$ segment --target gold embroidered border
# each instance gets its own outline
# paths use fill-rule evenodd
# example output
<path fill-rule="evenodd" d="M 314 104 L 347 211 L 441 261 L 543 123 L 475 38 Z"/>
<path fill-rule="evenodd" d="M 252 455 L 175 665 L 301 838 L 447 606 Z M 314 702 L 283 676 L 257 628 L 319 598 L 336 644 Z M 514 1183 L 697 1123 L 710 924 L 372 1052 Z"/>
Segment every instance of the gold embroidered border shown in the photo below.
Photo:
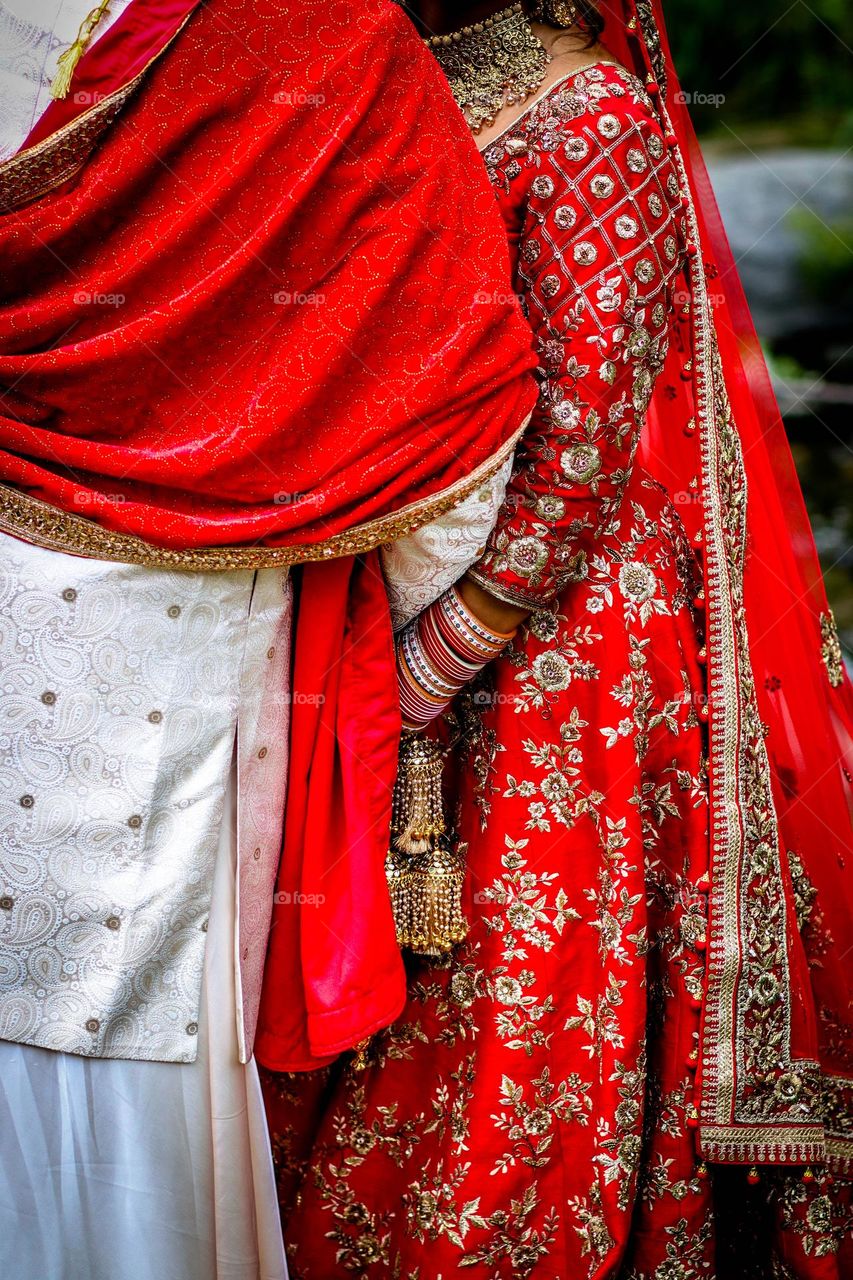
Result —
<path fill-rule="evenodd" d="M 69 180 L 83 167 L 99 139 L 140 84 L 153 64 L 167 51 L 193 15 L 195 8 L 183 21 L 170 38 L 133 79 L 39 143 L 16 153 L 0 164 L 0 214 L 11 212 L 35 201 Z"/>
<path fill-rule="evenodd" d="M 695 332 L 696 407 L 701 439 L 706 568 L 706 598 L 711 764 L 711 901 L 706 999 L 703 1019 L 699 1149 L 706 1159 L 741 1163 L 818 1161 L 826 1157 L 826 1137 L 817 1105 L 817 1064 L 792 1063 L 790 1048 L 791 998 L 781 860 L 767 753 L 757 709 L 742 596 L 746 535 L 746 477 L 719 356 L 701 253 L 690 263 Z M 795 1099 L 769 1087 L 775 1072 L 757 1069 L 760 1051 L 770 1045 L 783 1078 L 798 1090 Z M 697 214 L 691 197 L 687 215 L 691 241 L 701 244 Z M 691 193 L 682 157 L 676 155 L 683 191 Z M 665 127 L 672 127 L 663 108 Z M 755 946 L 759 933 L 764 946 Z"/>
<path fill-rule="evenodd" d="M 663 97 L 666 96 L 668 85 L 666 63 L 661 44 L 660 37 L 650 0 L 636 0 L 636 12 L 642 32 L 645 46 L 648 53 L 652 70 Z"/>
<path fill-rule="evenodd" d="M 712 1162 L 758 1164 L 770 1163 L 791 1164 L 803 1164 L 824 1163 L 827 1147 L 822 1125 L 794 1127 L 785 1127 L 777 1125 L 757 1126 L 739 1125 L 727 1126 L 707 1124 L 702 1129 L 701 1155 Z"/>
<path fill-rule="evenodd" d="M 692 289 L 695 302 L 696 354 L 697 417 L 700 430 L 705 528 L 706 596 L 709 699 L 712 715 L 709 725 L 710 755 L 712 760 L 710 805 L 713 821 L 711 836 L 711 933 L 709 937 L 707 993 L 703 1024 L 703 1059 L 708 1087 L 703 1090 L 701 1118 L 705 1124 L 717 1123 L 731 1113 L 735 1081 L 733 1005 L 740 960 L 739 936 L 736 906 L 743 835 L 738 805 L 739 699 L 731 575 L 718 492 L 719 450 L 708 358 L 710 328 L 703 266 L 697 254 L 692 263 Z M 698 225 L 692 202 L 688 212 L 691 236 L 698 243 Z M 680 165 L 683 190 L 688 190 L 686 174 Z"/>
<path fill-rule="evenodd" d="M 703 490 L 706 516 L 707 600 L 712 766 L 712 894 L 703 1054 L 707 1065 L 700 1114 L 700 1148 L 706 1158 L 745 1162 L 815 1160 L 825 1157 L 822 1125 L 814 1123 L 815 1065 L 792 1063 L 790 1048 L 791 994 L 780 852 L 767 755 L 758 714 L 742 602 L 747 492 L 739 441 L 732 419 L 707 298 L 704 268 L 698 254 L 692 267 L 697 329 L 698 408 L 703 450 Z M 756 1066 L 761 1047 L 771 1045 L 777 1067 L 799 1090 L 796 1100 L 772 1093 Z M 762 1007 L 766 1021 L 751 1025 L 756 1006 Z M 694 211 L 691 207 L 692 235 L 699 238 Z M 795 1107 L 803 1117 L 802 1125 L 793 1122 Z"/>
<path fill-rule="evenodd" d="M 834 1172 L 853 1173 L 853 1082 L 850 1078 L 825 1076 L 821 1081 L 822 1093 L 822 1116 L 826 1139 L 827 1164 Z"/>
<path fill-rule="evenodd" d="M 827 672 L 827 677 L 831 686 L 835 688 L 840 687 L 844 681 L 844 666 L 843 655 L 834 614 L 831 609 L 821 614 L 819 620 L 821 636 L 821 658 Z"/>
<path fill-rule="evenodd" d="M 0 484 L 0 531 L 47 549 L 100 560 L 205 572 L 284 566 L 364 553 L 386 542 L 395 541 L 445 514 L 495 474 L 513 451 L 529 420 L 529 414 L 507 442 L 475 471 L 433 497 L 412 504 L 317 543 L 289 547 L 237 546 L 208 547 L 184 550 L 159 547 L 134 535 L 107 529 L 82 516 L 66 512 L 8 486 Z"/>
<path fill-rule="evenodd" d="M 11 212 L 33 202 L 73 177 L 85 163 L 97 142 L 142 79 L 144 72 L 131 82 L 40 143 L 11 157 L 0 166 L 0 213 Z"/>
<path fill-rule="evenodd" d="M 703 1053 L 707 1064 L 700 1114 L 699 1151 L 707 1160 L 738 1163 L 826 1163 L 840 1173 L 853 1169 L 853 1137 L 849 1106 L 850 1080 L 822 1075 L 820 1064 L 791 1057 L 791 989 L 782 856 L 766 746 L 756 700 L 743 599 L 747 490 L 741 448 L 726 387 L 700 259 L 693 265 L 693 289 L 697 307 L 698 415 L 702 428 L 706 544 L 712 776 L 721 788 L 712 799 L 712 928 L 709 939 L 709 979 L 703 1033 Z M 699 242 L 695 211 L 691 204 L 692 236 Z"/>

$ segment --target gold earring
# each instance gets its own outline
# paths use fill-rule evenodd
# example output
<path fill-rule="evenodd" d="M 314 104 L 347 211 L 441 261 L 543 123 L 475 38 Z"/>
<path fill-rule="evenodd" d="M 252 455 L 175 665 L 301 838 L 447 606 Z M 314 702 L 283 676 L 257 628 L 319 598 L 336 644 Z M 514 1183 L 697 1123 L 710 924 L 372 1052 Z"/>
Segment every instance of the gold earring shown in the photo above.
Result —
<path fill-rule="evenodd" d="M 558 27 L 570 27 L 576 24 L 578 15 L 576 5 L 569 0 L 545 0 L 542 7 L 544 23 Z"/>

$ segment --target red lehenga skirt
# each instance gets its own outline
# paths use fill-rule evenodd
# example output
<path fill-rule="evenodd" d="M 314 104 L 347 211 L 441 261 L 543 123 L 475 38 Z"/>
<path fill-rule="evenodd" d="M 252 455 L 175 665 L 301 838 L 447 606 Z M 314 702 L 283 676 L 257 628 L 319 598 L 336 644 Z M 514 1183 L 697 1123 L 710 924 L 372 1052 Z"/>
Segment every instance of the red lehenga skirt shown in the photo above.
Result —
<path fill-rule="evenodd" d="M 696 1276 L 840 1278 L 840 1188 L 796 1171 L 765 1176 L 753 1187 L 745 1169 L 707 1170 L 695 1154 L 694 1080 L 703 982 L 708 858 L 704 672 L 698 562 L 666 493 L 638 469 L 629 484 L 617 529 L 600 538 L 584 579 L 530 620 L 513 645 L 454 709 L 456 813 L 461 837 L 468 842 L 468 938 L 449 961 L 412 963 L 408 1004 L 401 1019 L 360 1053 L 312 1076 L 268 1076 L 266 1085 L 293 1280 L 321 1280 L 347 1274 L 445 1280 L 453 1276 L 691 1280 Z"/>

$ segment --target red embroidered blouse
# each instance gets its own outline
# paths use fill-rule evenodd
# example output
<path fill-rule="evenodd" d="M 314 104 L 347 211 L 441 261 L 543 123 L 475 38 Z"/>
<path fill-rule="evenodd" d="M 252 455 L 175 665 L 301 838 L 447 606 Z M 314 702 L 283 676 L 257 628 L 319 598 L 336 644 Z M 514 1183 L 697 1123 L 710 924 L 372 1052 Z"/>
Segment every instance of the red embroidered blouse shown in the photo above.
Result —
<path fill-rule="evenodd" d="M 470 576 L 502 600 L 534 608 L 555 596 L 566 583 L 585 577 L 589 546 L 618 512 L 655 380 L 665 359 L 673 282 L 681 264 L 684 236 L 680 184 L 667 144 L 650 110 L 641 83 L 619 67 L 597 65 L 571 76 L 485 149 L 485 159 L 513 245 L 517 244 L 516 287 L 534 333 L 539 362 L 540 395 L 518 455 L 504 506 L 484 554 Z"/>

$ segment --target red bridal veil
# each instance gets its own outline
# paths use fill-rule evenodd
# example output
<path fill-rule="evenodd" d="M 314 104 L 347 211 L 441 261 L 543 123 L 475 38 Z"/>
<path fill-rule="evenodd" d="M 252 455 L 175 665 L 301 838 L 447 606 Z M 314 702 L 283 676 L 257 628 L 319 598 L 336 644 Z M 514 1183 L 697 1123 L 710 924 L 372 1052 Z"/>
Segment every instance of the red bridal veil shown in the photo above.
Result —
<path fill-rule="evenodd" d="M 611 53 L 644 80 L 656 103 L 683 176 L 684 201 L 692 236 L 691 257 L 678 298 L 684 322 L 657 387 L 641 449 L 643 463 L 677 497 L 687 530 L 704 552 L 709 694 L 709 753 L 712 835 L 707 982 L 702 1016 L 699 1147 L 707 1159 L 745 1163 L 826 1161 L 839 1169 L 853 1168 L 853 1019 L 851 1015 L 851 790 L 853 702 L 785 432 L 668 46 L 660 0 L 605 0 L 605 42 Z M 689 436 L 696 432 L 701 444 L 701 474 L 695 475 Z"/>

